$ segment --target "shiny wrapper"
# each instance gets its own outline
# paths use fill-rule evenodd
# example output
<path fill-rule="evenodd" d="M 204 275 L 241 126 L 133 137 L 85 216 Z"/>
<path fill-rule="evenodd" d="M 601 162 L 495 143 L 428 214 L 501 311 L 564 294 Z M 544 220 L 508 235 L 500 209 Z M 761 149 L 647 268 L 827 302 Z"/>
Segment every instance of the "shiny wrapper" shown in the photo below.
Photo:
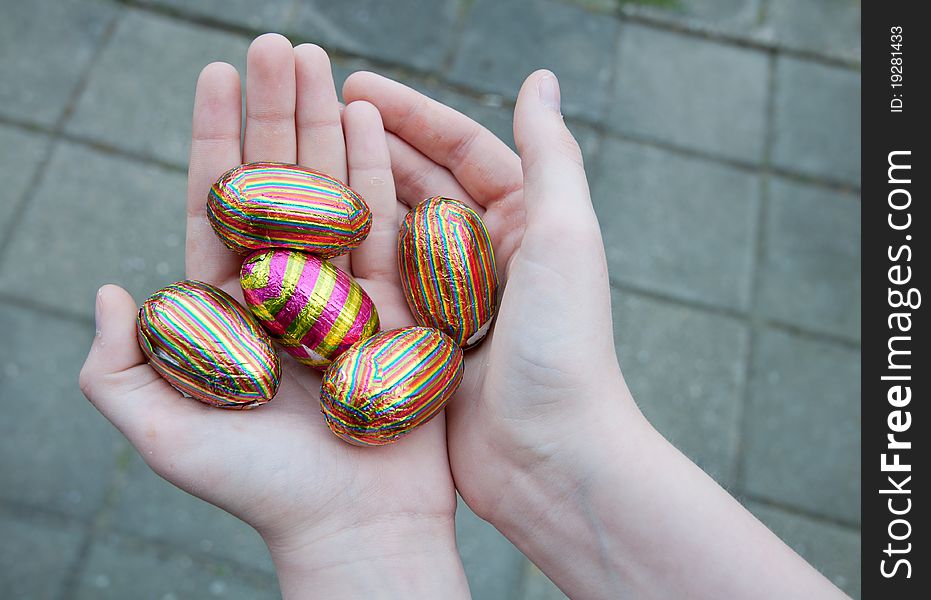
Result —
<path fill-rule="evenodd" d="M 299 250 L 327 258 L 342 254 L 359 245 L 369 233 L 372 219 L 370 209 L 361 197 L 333 177 L 296 165 L 281 163 L 260 162 L 242 165 L 222 175 L 210 190 L 207 201 L 207 215 L 218 237 L 231 249 L 242 254 L 265 248 L 286 248 Z"/>
<path fill-rule="evenodd" d="M 398 243 L 398 253 L 401 281 L 411 312 L 419 324 L 436 328 L 447 334 L 462 347 L 467 348 L 478 344 L 488 331 L 495 313 L 497 300 L 497 278 L 493 249 L 485 226 L 477 213 L 459 201 L 441 197 L 433 197 L 424 201 L 408 213 L 401 226 Z"/>
<path fill-rule="evenodd" d="M 151 366 L 174 387 L 184 394 L 210 405 L 223 408 L 246 409 L 268 402 L 276 393 L 280 377 L 279 361 L 269 337 L 247 311 L 225 292 L 211 285 L 197 281 L 187 280 L 163 288 L 145 301 L 138 314 L 137 334 L 140 345 Z"/>
<path fill-rule="evenodd" d="M 283 349 L 302 363 L 320 369 L 326 368 L 332 360 L 358 341 L 368 338 L 379 330 L 378 314 L 370 298 L 354 279 L 326 260 L 297 251 L 275 249 L 258 251 L 247 257 L 242 266 L 240 279 L 247 307 Z"/>
<path fill-rule="evenodd" d="M 428 421 L 441 411 L 460 384 L 463 372 L 463 351 L 446 335 L 434 329 L 425 327 L 409 327 L 383 332 L 353 346 L 333 362 L 324 374 L 320 396 L 321 406 L 327 425 L 337 436 L 354 445 L 371 446 L 390 443 Z"/>

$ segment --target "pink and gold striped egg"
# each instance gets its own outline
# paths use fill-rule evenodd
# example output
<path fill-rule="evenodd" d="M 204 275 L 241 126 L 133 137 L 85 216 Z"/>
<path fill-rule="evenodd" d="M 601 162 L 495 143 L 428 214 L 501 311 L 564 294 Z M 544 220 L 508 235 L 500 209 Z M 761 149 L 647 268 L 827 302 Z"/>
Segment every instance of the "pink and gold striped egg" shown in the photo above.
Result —
<path fill-rule="evenodd" d="M 137 335 L 141 348 L 153 369 L 183 394 L 210 405 L 223 408 L 248 409 L 267 402 L 274 397 L 279 383 L 280 369 L 278 357 L 268 336 L 252 316 L 235 300 L 221 289 L 199 281 L 187 280 L 166 287 L 149 297 L 141 307 L 137 320 Z"/>
<path fill-rule="evenodd" d="M 353 278 L 326 260 L 298 251 L 283 249 L 269 249 L 255 252 L 246 258 L 241 268 L 240 281 L 247 307 L 283 349 L 302 363 L 320 369 L 326 368 L 333 359 L 348 349 L 353 343 L 368 338 L 379 330 L 378 314 L 371 299 Z"/>
<path fill-rule="evenodd" d="M 443 331 L 462 347 L 469 348 L 479 343 L 488 331 L 495 313 L 497 300 L 497 278 L 493 250 L 487 230 L 479 215 L 465 204 L 451 198 L 433 197 L 424 201 L 407 214 L 401 226 L 398 243 L 398 253 L 401 281 L 409 307 L 417 322 Z"/>
<path fill-rule="evenodd" d="M 258 162 L 239 166 L 222 175 L 212 187 L 207 198 L 207 214 L 214 231 L 227 247 L 241 254 L 264 248 L 286 248 L 299 250 L 327 258 L 342 254 L 359 245 L 369 233 L 372 219 L 370 209 L 362 198 L 335 178 L 298 165 L 268 162 Z"/>
<path fill-rule="evenodd" d="M 447 336 L 435 329 L 426 327 L 409 327 L 382 332 L 357 343 L 333 361 L 323 376 L 320 398 L 321 408 L 328 426 L 335 435 L 354 445 L 373 446 L 389 444 L 427 422 L 440 412 L 459 386 L 463 373 L 463 356 L 461 348 Z"/>

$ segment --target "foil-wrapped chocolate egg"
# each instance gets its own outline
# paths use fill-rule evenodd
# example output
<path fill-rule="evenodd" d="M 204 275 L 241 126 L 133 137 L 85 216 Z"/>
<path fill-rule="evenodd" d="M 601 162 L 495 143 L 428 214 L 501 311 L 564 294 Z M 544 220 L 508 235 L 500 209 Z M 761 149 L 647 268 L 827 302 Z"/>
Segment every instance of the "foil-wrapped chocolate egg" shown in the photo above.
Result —
<path fill-rule="evenodd" d="M 362 198 L 335 178 L 298 165 L 267 162 L 257 162 L 236 167 L 220 177 L 210 190 L 207 201 L 207 215 L 213 229 L 226 246 L 243 255 L 253 250 L 276 247 L 300 250 L 326 258 L 342 254 L 359 245 L 369 233 L 372 219 L 370 209 Z"/>
<path fill-rule="evenodd" d="M 379 330 L 379 319 L 374 303 L 354 279 L 328 261 L 299 251 L 280 249 L 259 250 L 246 258 L 242 265 L 240 279 L 246 306 L 284 350 L 304 364 L 320 369 L 326 368 L 332 360 L 358 341 L 368 338 Z"/>
<path fill-rule="evenodd" d="M 217 287 L 198 281 L 186 280 L 164 288 L 146 299 L 139 312 L 137 322 L 138 341 L 152 368 L 183 394 L 214 406 L 224 408 L 247 409 L 268 402 L 276 393 L 280 377 L 280 367 L 278 357 L 268 336 L 248 312 L 228 294 Z"/>
<path fill-rule="evenodd" d="M 470 208 L 457 200 L 441 197 L 433 197 L 424 201 L 407 214 L 400 228 L 398 253 L 401 282 L 411 311 L 419 324 L 436 328 L 447 334 L 462 347 L 467 348 L 480 343 L 490 327 L 496 309 L 497 295 L 497 278 L 493 250 L 488 233 L 479 215 Z"/>
<path fill-rule="evenodd" d="M 336 359 L 324 373 L 320 394 L 321 408 L 328 426 L 337 436 L 354 445 L 371 446 L 390 443 L 428 421 L 441 411 L 460 384 L 463 372 L 462 349 L 443 333 L 428 327 L 409 327 L 382 332 L 356 344 Z"/>

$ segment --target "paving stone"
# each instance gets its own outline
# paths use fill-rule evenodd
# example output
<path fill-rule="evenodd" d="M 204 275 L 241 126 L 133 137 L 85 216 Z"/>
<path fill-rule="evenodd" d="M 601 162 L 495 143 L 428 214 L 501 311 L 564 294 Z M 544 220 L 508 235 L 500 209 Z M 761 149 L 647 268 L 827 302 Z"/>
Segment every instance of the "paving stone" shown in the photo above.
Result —
<path fill-rule="evenodd" d="M 485 92 L 496 93 L 511 99 L 515 98 L 524 79 L 537 68 L 549 68 L 560 78 L 563 110 L 565 114 L 597 120 L 602 116 L 606 104 L 618 23 L 611 16 L 596 14 L 553 0 L 539 0 L 532 2 L 516 0 L 475 0 L 469 11 L 454 65 L 449 75 L 452 80 Z"/>
<path fill-rule="evenodd" d="M 133 453 L 128 469 L 118 481 L 118 490 L 113 510 L 108 517 L 112 527 L 164 542 L 188 554 L 221 559 L 232 559 L 243 565 L 273 573 L 274 569 L 269 553 L 262 539 L 251 527 L 224 511 L 185 493 L 154 474 L 137 454 Z"/>
<path fill-rule="evenodd" d="M 781 56 L 777 61 L 772 162 L 778 167 L 804 174 L 858 185 L 860 178 L 860 74 L 855 71 Z"/>
<path fill-rule="evenodd" d="M 196 80 L 200 70 L 210 62 L 220 60 L 232 63 L 244 74 L 245 59 L 249 41 L 245 38 L 132 10 L 121 22 L 92 72 L 87 88 L 81 96 L 74 114 L 66 126 L 67 132 L 183 166 L 188 163 L 191 117 Z"/>
<path fill-rule="evenodd" d="M 180 14 L 206 18 L 210 20 L 247 28 L 257 31 L 280 31 L 286 24 L 292 10 L 293 0 L 265 0 L 258 2 L 251 0 L 199 0 L 195 3 L 188 0 L 137 0 L 140 4 L 163 8 Z"/>
<path fill-rule="evenodd" d="M 15 516 L 0 509 L 0 564 L 5 565 L 0 571 L 0 597 L 11 599 L 48 598 L 57 597 L 67 575 L 78 555 L 85 533 L 83 527 L 61 519 L 52 519 L 35 516 L 26 517 Z"/>
<path fill-rule="evenodd" d="M 812 340 L 772 329 L 763 329 L 757 338 L 744 423 L 741 471 L 744 491 L 751 495 L 851 522 L 860 521 L 860 356 L 858 351 L 825 342 Z"/>
<path fill-rule="evenodd" d="M 0 472 L 2 476 L 0 498 L 27 505 L 33 505 L 88 518 L 101 506 L 110 481 L 116 454 L 125 444 L 122 437 L 84 398 L 78 388 L 77 377 L 93 337 L 92 327 L 0 303 L 0 329 L 3 333 L 3 342 L 0 346 L 0 407 L 4 416 L 0 421 Z"/>
<path fill-rule="evenodd" d="M 522 566 L 525 560 L 522 554 L 490 524 L 479 518 L 459 498 L 456 516 L 457 543 L 469 583 L 472 596 L 475 600 L 498 600 L 504 598 L 513 598 L 517 591 L 520 582 Z"/>
<path fill-rule="evenodd" d="M 860 37 L 861 21 L 861 4 L 859 0 L 821 0 L 817 2 L 806 0 L 781 0 L 768 3 L 766 14 L 766 27 L 773 39 L 781 45 L 815 52 L 840 58 L 859 61 L 861 49 Z"/>
<path fill-rule="evenodd" d="M 74 597 L 79 600 L 97 600 L 135 598 L 157 599 L 219 598 L 251 600 L 281 598 L 275 580 L 238 570 L 235 566 L 222 563 L 205 563 L 199 559 L 196 563 L 188 553 L 169 550 L 110 534 L 92 545 L 86 565 Z"/>
<path fill-rule="evenodd" d="M 608 120 L 610 126 L 621 132 L 742 161 L 759 162 L 762 158 L 764 145 L 768 63 L 767 56 L 762 52 L 637 25 L 625 25 L 621 33 L 614 95 Z"/>
<path fill-rule="evenodd" d="M 47 136 L 7 126 L 0 125 L 0 178 L 4 183 L 4 192 L 0 202 L 0 236 L 19 207 L 22 196 L 31 182 L 38 166 L 47 152 L 48 142 Z"/>
<path fill-rule="evenodd" d="M 764 235 L 764 255 L 762 259 L 758 303 L 761 312 L 768 317 L 814 330 L 858 339 L 860 331 L 860 204 L 855 196 L 776 178 L 769 183 L 769 201 Z"/>
<path fill-rule="evenodd" d="M 3 17 L 0 21 L 0 88 L 0 115 L 51 126 L 60 118 L 70 97 L 99 44 L 108 24 L 118 11 L 111 5 L 91 0 L 37 0 L 29 2 L 4 2 Z"/>
<path fill-rule="evenodd" d="M 289 31 L 294 30 L 296 38 L 315 42 L 323 46 L 424 70 L 432 70 L 440 67 L 449 50 L 457 16 L 458 4 L 456 0 L 436 0 L 429 2 L 385 2 L 381 0 L 357 0 L 353 2 L 336 2 L 325 0 L 305 0 L 297 2 L 295 15 L 287 27 Z"/>
<path fill-rule="evenodd" d="M 97 152 L 78 145 L 65 143 L 55 149 L 44 178 L 29 205 L 0 268 L 0 291 L 92 316 L 97 287 L 108 282 L 119 283 L 127 288 L 139 302 L 156 290 L 183 277 L 186 178 L 180 173 Z"/>
<path fill-rule="evenodd" d="M 521 600 L 566 600 L 567 598 L 552 581 L 547 578 L 541 571 L 532 564 L 528 562 L 525 568 L 521 591 L 518 597 Z"/>
<path fill-rule="evenodd" d="M 856 599 L 861 597 L 861 544 L 859 531 L 804 517 L 773 507 L 750 502 L 747 507 L 775 533 L 804 558 L 842 589 Z"/>
<path fill-rule="evenodd" d="M 685 157 L 656 148 L 609 139 L 603 140 L 593 182 L 593 195 L 604 238 L 611 276 L 617 281 L 691 300 L 737 308 L 746 308 L 749 300 L 757 215 L 759 208 L 759 180 L 755 175 L 716 163 Z"/>
<path fill-rule="evenodd" d="M 745 325 L 734 319 L 614 290 L 613 295 L 615 342 L 626 380 L 636 401 L 652 424 L 668 439 L 702 468 L 725 486 L 732 484 L 736 469 L 741 393 L 745 376 L 748 333 Z"/>

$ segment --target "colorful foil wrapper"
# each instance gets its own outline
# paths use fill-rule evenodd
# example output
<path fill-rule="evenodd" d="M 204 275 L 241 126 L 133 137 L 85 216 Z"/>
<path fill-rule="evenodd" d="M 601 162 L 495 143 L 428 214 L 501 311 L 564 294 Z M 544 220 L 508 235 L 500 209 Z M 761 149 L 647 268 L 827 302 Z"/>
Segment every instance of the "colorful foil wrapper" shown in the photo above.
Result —
<path fill-rule="evenodd" d="M 398 243 L 398 252 L 401 281 L 411 312 L 419 324 L 436 328 L 447 334 L 462 347 L 467 348 L 478 344 L 488 331 L 495 313 L 497 300 L 497 278 L 493 249 L 485 226 L 477 213 L 459 201 L 441 197 L 434 197 L 426 200 L 409 212 L 401 225 Z"/>
<path fill-rule="evenodd" d="M 244 254 L 254 250 L 268 248 L 286 248 L 299 250 L 327 258 L 342 254 L 359 245 L 370 232 L 372 217 L 366 202 L 349 188 L 334 178 L 301 166 L 282 163 L 258 162 L 239 166 L 222 175 L 210 190 L 207 201 L 207 216 L 218 237 L 232 250 Z"/>
<path fill-rule="evenodd" d="M 247 257 L 242 266 L 240 279 L 247 307 L 283 349 L 302 363 L 320 369 L 326 368 L 332 360 L 358 341 L 368 338 L 379 330 L 378 314 L 371 299 L 353 278 L 325 260 L 298 251 L 274 249 L 258 251 Z"/>
<path fill-rule="evenodd" d="M 268 336 L 246 310 L 222 289 L 197 281 L 187 280 L 163 288 L 145 301 L 138 314 L 137 334 L 140 345 L 151 366 L 174 387 L 184 394 L 210 405 L 223 408 L 247 409 L 270 401 L 276 393 L 280 378 L 279 359 Z"/>
<path fill-rule="evenodd" d="M 441 411 L 460 384 L 463 373 L 462 349 L 443 333 L 428 327 L 410 327 L 383 332 L 356 344 L 336 359 L 324 373 L 320 396 L 321 408 L 328 426 L 334 434 L 353 445 L 372 446 L 390 443 L 428 421 Z"/>

